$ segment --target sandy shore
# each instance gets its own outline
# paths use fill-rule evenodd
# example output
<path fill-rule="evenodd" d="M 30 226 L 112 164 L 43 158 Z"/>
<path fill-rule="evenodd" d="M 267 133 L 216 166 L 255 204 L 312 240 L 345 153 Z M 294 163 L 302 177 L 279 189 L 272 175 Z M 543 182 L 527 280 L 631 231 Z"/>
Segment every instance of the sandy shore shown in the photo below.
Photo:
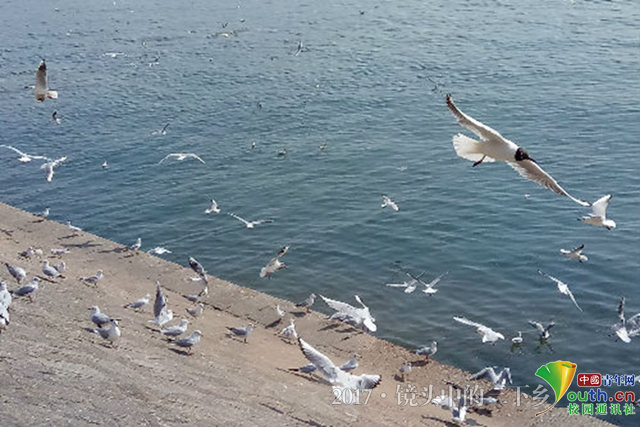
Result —
<path fill-rule="evenodd" d="M 450 412 L 427 403 L 418 395 L 416 407 L 398 405 L 396 386 L 416 385 L 420 391 L 432 384 L 434 397 L 446 388 L 445 379 L 466 385 L 469 374 L 436 361 L 415 368 L 405 384 L 394 377 L 404 360 L 419 360 L 407 350 L 364 333 L 357 334 L 347 327 L 326 322 L 326 316 L 315 312 L 303 316 L 291 303 L 214 278 L 203 318 L 191 321 L 190 330 L 201 329 L 204 337 L 191 358 L 177 351 L 150 326 L 152 303 L 140 313 L 122 306 L 150 292 L 153 296 L 156 280 L 160 281 L 178 318 L 192 305 L 182 295 L 197 292 L 201 286 L 186 280 L 194 274 L 187 268 L 144 253 L 123 252 L 120 245 L 85 232 L 72 236 L 66 226 L 50 221 L 40 221 L 30 214 L 0 203 L 0 261 L 23 267 L 29 274 L 42 276 L 41 262 L 46 258 L 58 265 L 60 257 L 52 257 L 49 249 L 67 247 L 71 252 L 61 257 L 67 264 L 65 278 L 56 283 L 44 282 L 31 303 L 24 298 L 13 301 L 10 328 L 0 335 L 0 412 L 3 425 L 222 425 L 298 425 L 315 426 L 426 425 L 431 426 L 452 425 Z M 276 337 L 282 326 L 266 327 L 276 321 L 275 304 L 298 316 L 296 322 L 299 335 L 340 364 L 357 351 L 361 357 L 358 373 L 381 373 L 383 380 L 366 405 L 352 406 L 334 405 L 330 387 L 323 382 L 287 369 L 307 363 L 298 347 Z M 516 407 L 516 391 L 508 391 L 499 398 L 505 403 L 493 409 L 491 416 L 470 413 L 468 423 L 489 426 L 604 426 L 608 424 L 592 418 L 568 415 L 563 407 L 536 418 L 530 399 Z M 88 308 L 94 305 L 121 321 L 122 335 L 118 350 L 107 347 L 98 336 L 85 331 L 91 325 Z M 257 327 L 247 344 L 225 336 L 227 326 L 242 326 L 251 320 Z M 94 274 L 100 268 L 106 277 L 95 287 L 83 284 L 77 278 Z M 30 246 L 42 248 L 45 256 L 26 259 L 18 255 Z M 2 264 L 0 277 L 13 290 L 18 286 Z"/>

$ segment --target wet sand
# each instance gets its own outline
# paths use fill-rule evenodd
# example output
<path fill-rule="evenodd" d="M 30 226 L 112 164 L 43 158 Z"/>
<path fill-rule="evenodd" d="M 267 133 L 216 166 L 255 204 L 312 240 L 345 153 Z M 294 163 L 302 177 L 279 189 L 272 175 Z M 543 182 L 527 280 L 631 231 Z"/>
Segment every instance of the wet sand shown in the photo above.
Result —
<path fill-rule="evenodd" d="M 325 315 L 315 312 L 306 315 L 289 302 L 212 277 L 204 315 L 190 321 L 189 330 L 201 329 L 204 338 L 191 357 L 166 341 L 147 320 L 152 319 L 153 301 L 141 311 L 124 308 L 125 304 L 155 291 L 155 280 L 160 280 L 175 315 L 173 324 L 186 315 L 185 309 L 194 306 L 181 295 L 197 293 L 203 286 L 189 280 L 194 274 L 190 269 L 141 252 L 123 251 L 123 246 L 85 232 L 74 235 L 64 226 L 0 203 L 0 262 L 24 268 L 31 278 L 35 275 L 42 277 L 42 261 L 46 259 L 57 265 L 62 258 L 68 266 L 63 278 L 53 283 L 44 280 L 32 303 L 24 298 L 14 298 L 9 329 L 0 334 L 0 410 L 3 425 L 237 425 L 364 426 L 379 425 L 434 426 L 453 425 L 450 412 L 426 403 L 426 398 L 418 394 L 414 406 L 398 404 L 397 386 L 416 385 L 419 392 L 432 384 L 434 397 L 447 388 L 446 379 L 466 386 L 470 374 L 435 361 L 415 367 L 404 384 L 396 375 L 403 362 L 422 360 L 405 349 L 364 333 L 356 333 L 345 325 L 328 322 Z M 299 335 L 340 364 L 356 352 L 361 356 L 357 373 L 382 374 L 382 382 L 372 393 L 367 403 L 356 406 L 334 405 L 331 389 L 323 380 L 287 370 L 308 363 L 296 344 L 286 343 L 276 335 L 294 314 Z M 516 407 L 517 392 L 509 390 L 500 395 L 501 405 L 493 408 L 490 416 L 470 412 L 467 418 L 468 425 L 503 426 L 610 426 L 594 418 L 568 415 L 565 408 L 555 409 L 540 417 L 533 416 L 542 406 L 533 408 L 530 398 Z M 122 335 L 116 350 L 106 345 L 100 337 L 85 330 L 92 327 L 87 309 L 94 305 L 120 321 Z M 227 326 L 243 326 L 252 321 L 257 326 L 247 343 L 226 336 Z M 95 286 L 84 284 L 78 277 L 94 275 L 101 268 L 105 278 Z M 30 246 L 43 249 L 44 256 L 25 259 L 18 255 Z M 13 290 L 19 286 L 2 264 L 0 277 Z M 289 313 L 280 325 L 270 327 L 277 319 L 276 303 Z M 50 248 L 68 248 L 71 253 L 52 257 Z M 476 383 L 488 391 L 488 383 Z M 215 265 L 206 267 L 215 274 Z"/>

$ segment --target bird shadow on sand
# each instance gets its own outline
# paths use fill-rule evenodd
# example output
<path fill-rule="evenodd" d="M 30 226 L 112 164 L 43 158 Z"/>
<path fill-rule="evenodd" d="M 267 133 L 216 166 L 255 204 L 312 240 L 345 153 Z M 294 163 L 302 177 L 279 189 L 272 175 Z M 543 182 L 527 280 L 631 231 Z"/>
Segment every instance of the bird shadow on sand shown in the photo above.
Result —
<path fill-rule="evenodd" d="M 317 330 L 319 332 L 336 329 L 337 328 L 341 326 L 340 324 L 336 323 L 331 323 Z"/>
<path fill-rule="evenodd" d="M 331 385 L 329 382 L 319 377 L 314 376 L 310 374 L 307 374 L 291 369 L 276 368 L 277 370 L 290 374 L 308 381 L 313 383 L 317 383 Z"/>
<path fill-rule="evenodd" d="M 99 251 L 97 252 L 100 253 L 116 253 L 120 254 L 121 253 L 126 252 L 126 249 L 121 247 L 116 247 L 116 248 L 108 250 L 107 249 Z"/>
<path fill-rule="evenodd" d="M 291 315 L 297 318 L 305 317 L 307 313 L 305 312 L 307 311 L 301 311 L 297 312 L 290 312 Z"/>
<path fill-rule="evenodd" d="M 452 427 L 458 427 L 461 425 L 452 421 L 442 419 L 442 418 L 430 416 L 424 416 L 423 414 L 422 418 L 428 420 L 435 421 L 444 424 L 445 426 Z M 467 418 L 465 421 L 465 425 L 476 426 L 483 426 L 474 420 Z"/>
<path fill-rule="evenodd" d="M 66 248 L 88 248 L 102 246 L 102 244 L 97 243 L 93 243 L 93 241 L 89 240 L 87 240 L 87 241 L 83 243 L 73 244 L 63 244 L 62 246 Z M 72 235 L 65 238 L 74 237 L 73 235 Z M 63 239 L 66 237 L 63 237 L 59 239 Z"/>
<path fill-rule="evenodd" d="M 0 229 L 0 232 L 4 234 L 8 237 L 12 237 L 13 231 L 13 230 Z"/>
<path fill-rule="evenodd" d="M 264 327 L 267 328 L 273 328 L 280 324 L 282 320 L 281 318 L 280 318 L 269 324 Z"/>
<path fill-rule="evenodd" d="M 414 361 L 410 361 L 412 367 L 420 367 L 425 366 L 430 363 L 429 362 L 423 359 L 421 359 Z"/>
<path fill-rule="evenodd" d="M 183 350 L 176 348 L 169 348 L 168 350 L 180 355 L 187 356 L 191 356 L 192 354 L 185 350 Z"/>

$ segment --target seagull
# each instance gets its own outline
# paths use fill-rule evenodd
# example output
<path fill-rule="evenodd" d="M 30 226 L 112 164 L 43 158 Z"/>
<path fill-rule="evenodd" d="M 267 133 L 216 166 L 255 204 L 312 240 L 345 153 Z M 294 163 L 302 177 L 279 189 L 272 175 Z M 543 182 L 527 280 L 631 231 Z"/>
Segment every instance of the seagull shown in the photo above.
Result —
<path fill-rule="evenodd" d="M 511 376 L 510 368 L 506 367 L 497 375 L 493 367 L 485 367 L 485 368 L 476 373 L 469 378 L 471 380 L 475 380 L 484 379 L 490 381 L 494 386 L 494 390 L 502 390 L 505 388 L 507 381 L 509 384 L 513 384 Z"/>
<path fill-rule="evenodd" d="M 577 260 L 581 263 L 588 260 L 588 257 L 582 254 L 583 251 L 585 246 L 583 243 L 582 245 L 571 250 L 561 249 L 560 250 L 561 253 L 565 255 L 568 259 L 573 259 Z"/>
<path fill-rule="evenodd" d="M 0 306 L 3 306 L 8 309 L 11 305 L 12 301 L 12 297 L 10 292 L 9 292 L 7 288 L 7 284 L 4 282 L 0 282 Z"/>
<path fill-rule="evenodd" d="M 211 199 L 211 206 L 210 208 L 205 210 L 205 214 L 209 214 L 214 213 L 216 214 L 220 212 L 218 205 L 214 199 Z"/>
<path fill-rule="evenodd" d="M 446 95 L 447 106 L 460 125 L 468 129 L 479 137 L 480 141 L 458 134 L 453 137 L 453 145 L 458 156 L 474 162 L 474 167 L 483 162 L 503 161 L 519 173 L 522 177 L 531 180 L 548 189 L 568 198 L 582 206 L 589 207 L 589 203 L 575 198 L 568 193 L 529 156 L 526 150 L 500 135 L 497 131 L 468 116 L 457 108 L 451 95 Z"/>
<path fill-rule="evenodd" d="M 168 310 L 167 305 L 167 300 L 162 290 L 160 282 L 156 280 L 156 292 L 154 304 L 154 320 L 149 321 L 155 324 L 161 326 L 169 321 L 173 318 L 173 314 L 171 310 Z"/>
<path fill-rule="evenodd" d="M 405 288 L 404 292 L 408 294 L 413 293 L 416 289 L 418 284 L 421 283 L 420 279 L 426 272 L 422 272 L 418 277 L 414 276 L 407 272 L 405 274 L 411 279 L 408 281 L 405 280 L 402 284 L 396 284 L 392 283 L 390 284 L 386 284 L 387 287 L 394 287 Z"/>
<path fill-rule="evenodd" d="M 539 322 L 531 321 L 530 319 L 529 323 L 532 327 L 536 328 L 540 334 L 540 340 L 547 340 L 550 336 L 549 330 L 556 324 L 553 321 L 548 324 L 546 328 L 540 323 Z"/>
<path fill-rule="evenodd" d="M 452 417 L 453 421 L 460 424 L 464 424 L 465 422 L 467 410 L 468 408 L 465 403 L 465 397 L 461 396 L 458 401 L 458 404 L 451 407 Z"/>
<path fill-rule="evenodd" d="M 101 312 L 98 306 L 94 306 L 90 308 L 91 312 L 90 317 L 91 320 L 96 326 L 101 327 L 106 324 L 108 324 L 111 320 L 109 316 Z"/>
<path fill-rule="evenodd" d="M 26 271 L 23 268 L 19 267 L 14 267 L 9 264 L 9 263 L 5 262 L 5 265 L 8 271 L 18 282 L 19 283 L 21 283 L 23 279 L 25 279 L 27 275 Z"/>
<path fill-rule="evenodd" d="M 287 151 L 286 148 L 282 148 L 277 154 L 278 157 L 283 157 L 287 155 Z"/>
<path fill-rule="evenodd" d="M 192 334 L 187 337 L 183 339 L 173 341 L 172 343 L 181 347 L 188 349 L 188 356 L 193 354 L 192 348 L 197 345 L 200 341 L 202 334 L 200 330 L 195 330 Z"/>
<path fill-rule="evenodd" d="M 517 337 L 513 337 L 511 341 L 513 342 L 511 343 L 518 345 L 522 344 L 523 341 L 522 332 L 518 331 L 518 335 Z"/>
<path fill-rule="evenodd" d="M 229 213 L 230 216 L 240 221 L 245 224 L 246 228 L 252 229 L 257 225 L 259 225 L 265 223 L 270 223 L 274 221 L 272 220 L 264 220 L 248 221 L 240 217 L 233 213 Z"/>
<path fill-rule="evenodd" d="M 286 254 L 290 246 L 285 246 L 279 251 L 276 257 L 272 258 L 266 266 L 261 269 L 260 273 L 260 277 L 262 278 L 266 277 L 270 279 L 272 274 L 287 267 L 284 263 L 280 261 L 280 258 Z"/>
<path fill-rule="evenodd" d="M 141 248 L 142 244 L 141 239 L 139 236 L 136 241 L 133 245 L 129 246 L 128 249 L 131 250 L 137 251 Z"/>
<path fill-rule="evenodd" d="M 42 249 L 30 247 L 28 249 L 20 253 L 19 255 L 25 258 L 30 258 L 33 256 L 40 256 L 44 255 Z"/>
<path fill-rule="evenodd" d="M 300 52 L 301 54 L 303 50 L 303 44 L 301 40 L 298 43 L 297 49 L 294 55 L 295 56 L 299 56 Z"/>
<path fill-rule="evenodd" d="M 12 296 L 27 296 L 30 302 L 33 302 L 32 296 L 31 294 L 35 292 L 39 289 L 40 278 L 34 277 L 32 281 L 23 286 L 18 289 L 11 291 Z"/>
<path fill-rule="evenodd" d="M 577 308 L 581 311 L 583 311 L 577 302 L 575 298 L 569 288 L 567 284 L 564 283 L 558 279 L 545 273 L 540 270 L 537 272 L 543 276 L 548 278 L 557 284 L 558 290 L 560 293 L 569 296 L 572 301 Z"/>
<path fill-rule="evenodd" d="M 160 246 L 156 247 L 155 247 L 147 251 L 147 253 L 151 254 L 160 255 L 173 253 L 171 251 L 163 247 L 158 247 Z"/>
<path fill-rule="evenodd" d="M 183 334 L 187 331 L 189 320 L 185 319 L 181 319 L 181 321 L 179 325 L 172 326 L 165 329 L 160 330 L 160 334 L 170 337 L 177 337 Z"/>
<path fill-rule="evenodd" d="M 167 123 L 161 130 L 157 131 L 154 131 L 153 130 L 152 135 L 166 135 L 167 133 L 167 128 L 169 127 L 170 123 Z"/>
<path fill-rule="evenodd" d="M 374 332 L 378 329 L 375 323 L 375 319 L 371 315 L 368 307 L 363 303 L 358 295 L 354 296 L 357 302 L 361 304 L 363 308 L 356 308 L 346 303 L 330 299 L 320 295 L 320 296 L 328 306 L 337 311 L 329 319 L 338 319 L 346 323 L 348 323 L 358 328 L 366 327 L 370 332 Z"/>
<path fill-rule="evenodd" d="M 192 309 L 186 309 L 187 313 L 194 317 L 195 318 L 199 318 L 203 313 L 204 309 L 204 305 L 201 303 L 199 303 L 196 308 Z"/>
<path fill-rule="evenodd" d="M 478 334 L 482 336 L 482 342 L 484 343 L 489 342 L 493 344 L 500 339 L 504 340 L 504 336 L 490 328 L 481 324 L 471 321 L 463 317 L 455 317 L 454 315 L 453 319 L 460 323 L 475 327 Z"/>
<path fill-rule="evenodd" d="M 101 166 L 103 169 L 107 169 L 109 168 L 108 164 L 109 163 L 105 160 Z"/>
<path fill-rule="evenodd" d="M 53 178 L 54 173 L 54 169 L 64 162 L 68 158 L 65 156 L 58 159 L 50 161 L 41 165 L 41 169 L 44 169 L 46 174 L 46 178 L 47 182 L 51 182 Z"/>
<path fill-rule="evenodd" d="M 69 230 L 74 233 L 81 232 L 84 231 L 80 228 L 71 224 L 71 221 L 67 221 L 67 225 Z"/>
<path fill-rule="evenodd" d="M 433 341 L 430 346 L 424 346 L 414 351 L 415 354 L 419 356 L 425 356 L 427 361 L 427 363 L 430 359 L 430 357 L 436 354 L 438 349 L 437 346 L 437 342 Z"/>
<path fill-rule="evenodd" d="M 43 220 L 47 218 L 50 214 L 50 209 L 48 206 L 44 211 L 39 213 L 35 214 L 36 216 L 42 218 Z"/>
<path fill-rule="evenodd" d="M 345 372 L 349 372 L 357 369 L 358 365 L 357 359 L 359 356 L 356 352 L 353 356 L 353 358 L 343 363 L 339 368 L 340 369 Z M 291 368 L 288 370 L 295 371 L 305 373 L 311 373 L 316 371 L 317 369 L 313 362 L 303 366 L 299 368 Z M 298 338 L 296 335 L 296 341 Z"/>
<path fill-rule="evenodd" d="M 617 227 L 615 221 L 606 218 L 606 211 L 609 203 L 612 197 L 611 195 L 607 195 L 595 201 L 592 205 L 592 213 L 588 216 L 581 218 L 581 221 L 587 224 L 606 228 L 608 231 Z"/>
<path fill-rule="evenodd" d="M 48 98 L 53 99 L 58 99 L 58 92 L 49 89 L 47 80 L 45 59 L 42 59 L 39 65 L 35 75 L 36 82 L 35 87 L 33 90 L 34 96 L 37 101 L 42 102 Z"/>
<path fill-rule="evenodd" d="M 190 256 L 188 261 L 190 266 L 194 272 L 198 274 L 200 279 L 206 284 L 208 284 L 207 274 L 203 267 L 195 258 L 191 257 Z"/>
<path fill-rule="evenodd" d="M 4 145 L 0 145 L 1 148 L 5 148 L 10 150 L 14 152 L 19 155 L 18 161 L 25 163 L 31 162 L 33 160 L 42 160 L 51 161 L 51 159 L 45 156 L 30 155 L 12 146 L 2 144 Z"/>
<path fill-rule="evenodd" d="M 6 330 L 8 326 L 10 323 L 10 316 L 8 310 L 4 305 L 0 304 L 0 330 Z"/>
<path fill-rule="evenodd" d="M 129 303 L 124 306 L 124 308 L 128 308 L 139 309 L 143 307 L 149 303 L 151 298 L 150 294 L 148 292 L 145 296 L 133 302 Z"/>
<path fill-rule="evenodd" d="M 428 295 L 436 294 L 435 293 L 439 290 L 434 288 L 440 281 L 442 278 L 448 274 L 448 272 L 445 272 L 436 278 L 431 282 L 427 284 L 421 281 L 420 281 L 425 287 L 426 288 L 421 291 L 424 293 Z"/>
<path fill-rule="evenodd" d="M 117 348 L 114 343 L 114 342 L 120 338 L 121 332 L 118 326 L 117 320 L 111 319 L 108 323 L 110 324 L 108 328 L 104 328 L 92 329 L 91 332 L 100 335 L 104 339 L 110 342 L 111 348 Z"/>
<path fill-rule="evenodd" d="M 45 275 L 53 279 L 55 279 L 62 276 L 61 275 L 60 273 L 57 269 L 50 265 L 48 259 L 43 262 L 42 270 Z"/>
<path fill-rule="evenodd" d="M 313 364 L 316 368 L 333 386 L 334 394 L 336 389 L 343 391 L 345 389 L 369 390 L 375 388 L 381 381 L 381 375 L 373 375 L 363 374 L 359 376 L 353 375 L 344 371 L 337 366 L 325 355 L 318 351 L 299 337 L 298 341 L 300 348 L 307 360 Z M 345 393 L 341 392 L 338 396 L 344 397 Z M 343 400 L 343 403 L 353 403 L 349 402 Z"/>
<path fill-rule="evenodd" d="M 316 296 L 313 292 L 308 298 L 301 302 L 296 303 L 296 307 L 306 308 L 307 313 L 310 313 L 310 307 L 314 304 L 316 297 Z"/>
<path fill-rule="evenodd" d="M 167 160 L 171 158 L 175 158 L 178 161 L 183 161 L 188 158 L 192 158 L 204 164 L 205 162 L 200 157 L 193 153 L 173 153 L 169 154 L 158 163 L 161 164 Z"/>
<path fill-rule="evenodd" d="M 285 339 L 296 339 L 297 341 L 298 336 L 296 331 L 295 328 L 295 322 L 293 318 L 290 319 L 290 324 L 284 328 L 280 331 L 279 336 L 280 336 Z"/>
<path fill-rule="evenodd" d="M 52 114 L 52 120 L 56 125 L 60 125 L 61 123 L 61 119 L 58 118 L 57 111 L 54 111 Z"/>
<path fill-rule="evenodd" d="M 52 266 L 60 273 L 63 273 L 66 269 L 66 265 L 65 261 L 61 261 L 62 262 L 58 265 L 56 266 Z"/>
<path fill-rule="evenodd" d="M 279 305 L 276 305 L 276 311 L 279 317 L 282 318 L 284 317 L 286 313 L 285 311 L 281 309 Z"/>
<path fill-rule="evenodd" d="M 409 376 L 408 375 L 412 370 L 412 366 L 411 362 L 407 361 L 405 361 L 405 362 L 399 369 L 400 374 L 403 382 L 405 381 L 405 376 Z"/>
<path fill-rule="evenodd" d="M 398 211 L 400 209 L 399 208 L 396 203 L 397 202 L 392 201 L 388 196 L 384 195 L 381 197 L 383 198 L 383 202 L 381 206 L 381 208 L 391 207 L 394 211 Z"/>
<path fill-rule="evenodd" d="M 254 328 L 254 327 L 253 323 L 249 323 L 246 327 L 228 327 L 226 328 L 230 331 L 229 336 L 234 336 L 241 337 L 244 339 L 244 343 L 247 343 L 247 339 L 248 337 L 252 332 Z"/>
<path fill-rule="evenodd" d="M 52 255 L 61 255 L 70 253 L 70 250 L 66 248 L 52 248 L 51 251 Z"/>
<path fill-rule="evenodd" d="M 640 335 L 640 313 L 637 314 L 625 320 L 624 310 L 625 298 L 622 297 L 618 307 L 618 315 L 619 321 L 611 327 L 611 334 L 616 334 L 619 339 L 626 343 L 630 342 L 632 337 Z"/>
<path fill-rule="evenodd" d="M 78 280 L 88 283 L 92 284 L 96 284 L 104 277 L 103 272 L 102 270 L 98 270 L 96 274 L 96 275 L 91 276 L 87 277 L 82 277 Z"/>

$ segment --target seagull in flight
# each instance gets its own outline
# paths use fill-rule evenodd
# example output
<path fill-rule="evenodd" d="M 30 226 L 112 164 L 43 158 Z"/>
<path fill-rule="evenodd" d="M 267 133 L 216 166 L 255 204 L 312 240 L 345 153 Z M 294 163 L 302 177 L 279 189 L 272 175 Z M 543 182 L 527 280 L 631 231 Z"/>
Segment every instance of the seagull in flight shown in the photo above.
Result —
<path fill-rule="evenodd" d="M 454 315 L 453 319 L 460 323 L 471 326 L 475 327 L 478 334 L 482 336 L 482 342 L 484 343 L 489 342 L 493 344 L 500 339 L 504 340 L 504 336 L 500 333 L 486 326 L 469 320 L 463 317 L 455 317 Z"/>
<path fill-rule="evenodd" d="M 478 136 L 481 140 L 476 140 L 461 134 L 453 136 L 453 145 L 458 156 L 474 162 L 474 167 L 484 162 L 504 161 L 523 177 L 532 181 L 585 207 L 591 206 L 589 203 L 575 198 L 568 193 L 530 157 L 525 149 L 505 138 L 495 130 L 485 125 L 460 111 L 455 104 L 451 95 L 446 95 L 447 106 L 460 125 L 466 128 Z"/>
<path fill-rule="evenodd" d="M 555 322 L 553 322 L 553 321 L 548 324 L 546 328 L 539 322 L 531 321 L 530 319 L 529 323 L 532 327 L 536 328 L 540 334 L 540 340 L 547 340 L 550 336 L 550 329 L 555 326 Z"/>
<path fill-rule="evenodd" d="M 281 249 L 275 257 L 271 259 L 267 265 L 261 269 L 260 273 L 260 277 L 262 278 L 266 277 L 270 279 L 271 275 L 278 271 L 286 268 L 288 266 L 279 260 L 288 252 L 290 246 L 286 246 Z"/>
<path fill-rule="evenodd" d="M 372 332 L 377 331 L 377 326 L 375 323 L 375 319 L 371 315 L 368 307 L 363 303 L 358 295 L 353 296 L 356 300 L 363 308 L 357 308 L 341 301 L 333 300 L 320 295 L 327 305 L 336 311 L 330 318 L 332 320 L 336 319 L 352 325 L 359 328 L 363 327 Z"/>
<path fill-rule="evenodd" d="M 548 278 L 557 284 L 558 290 L 561 294 L 567 295 L 573 302 L 576 307 L 581 311 L 583 311 L 577 302 L 575 298 L 569 288 L 567 284 L 564 283 L 558 279 L 545 273 L 540 270 L 537 272 L 543 276 Z"/>
<path fill-rule="evenodd" d="M 381 380 L 381 375 L 374 375 L 364 374 L 357 376 L 344 371 L 344 370 L 334 364 L 331 359 L 314 348 L 302 339 L 298 339 L 299 346 L 302 352 L 307 359 L 332 385 L 333 390 L 339 389 L 338 398 L 342 400 L 346 394 L 349 398 L 349 394 L 342 392 L 345 389 L 371 390 L 380 384 Z M 343 404 L 350 404 L 354 402 L 348 401 L 343 400 Z"/>
<path fill-rule="evenodd" d="M 167 128 L 169 127 L 170 123 L 167 123 L 161 130 L 157 131 L 154 131 L 153 130 L 152 135 L 166 135 L 167 133 Z"/>
<path fill-rule="evenodd" d="M 419 282 L 425 286 L 425 289 L 422 290 L 422 292 L 428 295 L 430 295 L 435 294 L 438 290 L 439 289 L 435 289 L 435 285 L 437 285 L 441 280 L 444 277 L 449 273 L 447 271 L 436 278 L 431 282 L 427 284 L 421 281 Z"/>
<path fill-rule="evenodd" d="M 298 43 L 296 52 L 295 52 L 294 56 L 299 56 L 299 54 L 303 52 L 304 48 L 305 49 L 301 40 Z"/>
<path fill-rule="evenodd" d="M 16 148 L 12 146 L 2 144 L 4 145 L 0 145 L 1 148 L 5 148 L 15 152 L 15 153 L 19 155 L 18 161 L 25 163 L 29 162 L 33 160 L 42 160 L 51 161 L 51 159 L 45 156 L 41 156 L 31 155 L 27 154 Z"/>
<path fill-rule="evenodd" d="M 427 285 L 419 280 L 426 273 L 424 272 L 417 276 L 414 276 L 407 272 L 405 273 L 409 278 L 411 280 L 406 280 L 400 284 L 393 283 L 389 284 L 386 284 L 387 287 L 404 288 L 404 292 L 408 294 L 412 293 L 416 290 L 418 283 L 422 283 L 426 286 Z"/>
<path fill-rule="evenodd" d="M 383 209 L 387 207 L 389 207 L 395 211 L 398 211 L 399 209 L 398 205 L 386 195 L 383 195 L 382 198 L 383 198 L 383 202 L 381 206 Z"/>
<path fill-rule="evenodd" d="M 204 164 L 206 162 L 200 158 L 200 157 L 193 153 L 170 153 L 157 164 L 161 164 L 164 162 L 169 159 L 174 158 L 178 161 L 183 161 L 188 158 L 192 158 Z"/>
<path fill-rule="evenodd" d="M 62 162 L 66 161 L 67 157 L 65 156 L 55 160 L 51 160 L 41 165 L 41 169 L 44 169 L 46 174 L 46 178 L 47 182 L 51 182 L 53 178 L 54 173 L 54 169 L 59 166 Z"/>
<path fill-rule="evenodd" d="M 53 120 L 54 124 L 59 125 L 61 124 L 61 119 L 59 118 L 58 117 L 57 111 L 54 111 L 52 114 L 52 122 Z"/>
<path fill-rule="evenodd" d="M 48 85 L 47 76 L 47 70 L 44 58 L 42 59 L 39 65 L 35 75 L 36 83 L 33 91 L 35 99 L 39 102 L 44 102 L 47 98 L 54 99 L 58 99 L 58 92 L 49 89 Z"/>
<path fill-rule="evenodd" d="M 160 246 L 156 247 L 155 247 L 147 251 L 148 254 L 151 254 L 160 255 L 173 253 L 171 251 L 163 247 L 158 247 Z"/>
<path fill-rule="evenodd" d="M 625 319 L 624 308 L 626 298 L 622 297 L 618 307 L 618 315 L 619 321 L 611 327 L 611 334 L 616 334 L 619 339 L 626 343 L 630 342 L 632 337 L 640 335 L 640 313 L 633 316 L 628 319 Z"/>
<path fill-rule="evenodd" d="M 475 380 L 484 379 L 490 381 L 494 386 L 494 390 L 503 390 L 507 383 L 512 384 L 512 380 L 510 372 L 510 368 L 506 367 L 497 375 L 493 367 L 485 367 L 485 368 L 476 373 L 469 378 L 469 380 Z"/>
<path fill-rule="evenodd" d="M 560 251 L 565 257 L 569 259 L 573 259 L 577 260 L 581 263 L 588 260 L 587 256 L 582 254 L 583 250 L 584 250 L 585 246 L 583 243 L 582 245 L 571 250 L 561 249 L 560 250 Z"/>
<path fill-rule="evenodd" d="M 245 224 L 246 228 L 252 229 L 253 228 L 257 225 L 259 225 L 265 223 L 271 223 L 274 221 L 272 220 L 264 220 L 248 221 L 244 219 L 233 213 L 229 213 L 230 216 L 240 221 Z"/>
<path fill-rule="evenodd" d="M 220 209 L 219 209 L 218 205 L 214 199 L 211 199 L 211 206 L 210 208 L 205 210 L 205 214 L 207 214 L 216 213 L 214 214 L 220 213 Z"/>
<path fill-rule="evenodd" d="M 587 216 L 580 218 L 581 221 L 587 224 L 606 228 L 608 231 L 617 227 L 615 221 L 606 218 L 606 211 L 610 201 L 612 197 L 611 195 L 607 195 L 592 203 L 592 213 Z"/>

